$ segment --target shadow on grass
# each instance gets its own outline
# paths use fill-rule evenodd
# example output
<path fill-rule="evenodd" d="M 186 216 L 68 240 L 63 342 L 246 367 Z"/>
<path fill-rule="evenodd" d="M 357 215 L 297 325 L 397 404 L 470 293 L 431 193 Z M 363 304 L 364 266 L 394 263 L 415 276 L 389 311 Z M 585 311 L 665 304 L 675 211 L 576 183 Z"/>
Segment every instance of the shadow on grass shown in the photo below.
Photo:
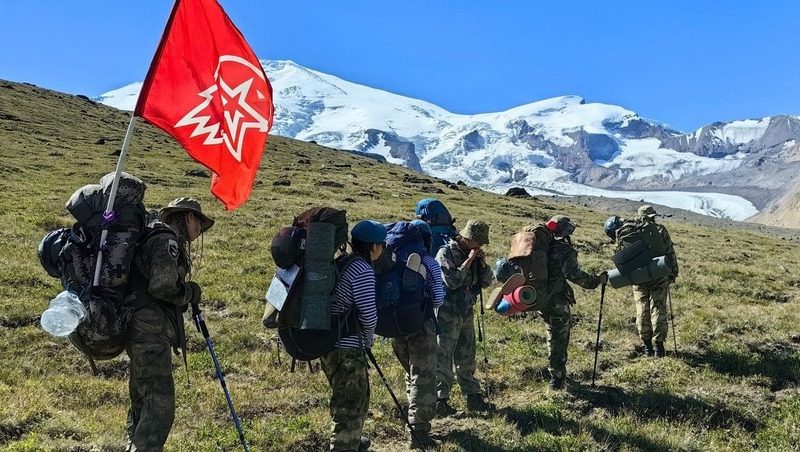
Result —
<path fill-rule="evenodd" d="M 762 423 L 757 419 L 750 417 L 719 403 L 713 403 L 689 396 L 681 396 L 663 392 L 648 390 L 640 392 L 627 392 L 620 388 L 603 386 L 593 388 L 589 386 L 576 385 L 570 387 L 569 392 L 576 397 L 584 400 L 594 407 L 605 409 L 613 415 L 627 413 L 642 419 L 650 419 L 661 418 L 673 421 L 686 422 L 714 429 L 737 427 L 749 432 L 753 432 L 761 427 Z"/>
<path fill-rule="evenodd" d="M 495 445 L 491 444 L 485 440 L 479 437 L 471 431 L 467 430 L 452 430 L 442 437 L 443 441 L 456 444 L 464 450 L 471 451 L 484 451 L 488 452 L 501 451 L 507 450 Z"/>
<path fill-rule="evenodd" d="M 705 349 L 700 352 L 682 354 L 682 360 L 693 366 L 707 366 L 719 373 L 740 377 L 755 376 L 764 376 L 770 380 L 770 389 L 775 392 L 800 383 L 800 354 L 793 345 L 781 343 L 754 344 L 748 345 L 749 353 L 746 348 L 741 351 L 724 351 L 709 349 Z"/>
<path fill-rule="evenodd" d="M 669 445 L 641 434 L 629 432 L 612 432 L 591 422 L 579 423 L 562 415 L 560 410 L 546 409 L 539 409 L 532 407 L 528 409 L 505 408 L 499 411 L 509 422 L 515 425 L 521 435 L 526 436 L 537 431 L 543 431 L 555 436 L 562 436 L 567 435 L 576 436 L 584 432 L 589 434 L 599 445 L 608 450 L 619 450 L 624 445 L 640 450 L 659 452 L 667 452 L 671 450 Z"/>

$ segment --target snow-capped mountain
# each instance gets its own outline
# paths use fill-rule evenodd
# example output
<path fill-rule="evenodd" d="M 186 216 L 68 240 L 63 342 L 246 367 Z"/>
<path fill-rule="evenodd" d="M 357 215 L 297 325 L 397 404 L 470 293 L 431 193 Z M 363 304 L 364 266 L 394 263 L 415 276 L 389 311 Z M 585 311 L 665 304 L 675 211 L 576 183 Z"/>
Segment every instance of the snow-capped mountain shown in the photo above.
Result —
<path fill-rule="evenodd" d="M 443 178 L 501 192 L 513 186 L 525 187 L 531 193 L 585 194 L 647 201 L 738 220 L 749 218 L 784 194 L 786 181 L 793 180 L 800 164 L 800 119 L 791 115 L 713 124 L 683 134 L 619 106 L 587 102 L 578 96 L 565 96 L 534 102 L 502 112 L 467 115 L 453 114 L 433 104 L 349 82 L 287 61 L 261 61 L 274 88 L 275 122 L 272 133 L 332 147 L 382 155 L 388 161 Z M 97 101 L 122 109 L 133 109 L 142 83 L 136 83 L 98 96 Z"/>

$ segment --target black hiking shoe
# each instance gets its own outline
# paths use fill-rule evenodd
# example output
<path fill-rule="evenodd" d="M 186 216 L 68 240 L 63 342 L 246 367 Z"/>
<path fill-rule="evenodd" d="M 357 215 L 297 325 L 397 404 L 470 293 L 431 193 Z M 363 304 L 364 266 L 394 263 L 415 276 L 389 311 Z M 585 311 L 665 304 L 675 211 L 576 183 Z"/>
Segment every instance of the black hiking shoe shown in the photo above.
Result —
<path fill-rule="evenodd" d="M 656 357 L 661 358 L 665 357 L 665 352 L 664 343 L 662 342 L 656 342 L 654 353 Z"/>
<path fill-rule="evenodd" d="M 644 348 L 644 352 L 647 357 L 653 357 L 655 353 L 652 341 L 648 340 L 649 341 L 643 341 Z"/>
<path fill-rule="evenodd" d="M 436 417 L 442 418 L 446 417 L 451 416 L 458 412 L 448 403 L 448 399 L 444 399 L 438 399 L 436 406 Z"/>
<path fill-rule="evenodd" d="M 420 450 L 435 451 L 439 449 L 440 443 L 430 436 L 428 432 L 415 432 L 415 434 L 409 438 L 409 448 L 412 450 Z"/>
<path fill-rule="evenodd" d="M 549 384 L 550 388 L 554 390 L 559 390 L 563 388 L 564 384 L 564 378 L 551 378 Z"/>
<path fill-rule="evenodd" d="M 370 438 L 363 436 L 360 439 L 359 447 L 358 448 L 358 452 L 364 452 L 368 451 L 371 444 Z"/>
<path fill-rule="evenodd" d="M 482 394 L 471 394 L 467 396 L 467 409 L 470 411 L 486 412 L 494 410 L 494 405 L 486 401 Z"/>

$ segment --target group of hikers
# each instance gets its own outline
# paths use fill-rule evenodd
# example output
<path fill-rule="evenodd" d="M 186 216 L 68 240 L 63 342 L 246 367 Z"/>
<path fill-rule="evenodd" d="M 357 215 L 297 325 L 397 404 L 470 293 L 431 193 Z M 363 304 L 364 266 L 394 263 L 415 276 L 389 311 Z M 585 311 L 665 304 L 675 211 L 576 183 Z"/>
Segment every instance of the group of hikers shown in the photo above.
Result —
<path fill-rule="evenodd" d="M 377 335 L 389 338 L 395 355 L 405 371 L 409 448 L 432 450 L 439 444 L 431 435 L 431 420 L 456 414 L 451 399 L 453 384 L 457 380 L 469 411 L 488 412 L 494 410 L 476 377 L 476 305 L 505 316 L 532 310 L 541 316 L 546 326 L 551 389 L 560 390 L 565 385 L 571 311 L 575 298 L 570 282 L 590 290 L 606 284 L 633 285 L 639 335 L 647 356 L 664 357 L 667 332 L 667 300 L 669 288 L 679 271 L 671 238 L 652 206 L 642 206 L 633 220 L 612 217 L 604 224 L 605 233 L 621 248 L 614 258 L 618 271 L 590 274 L 581 269 L 571 240 L 577 225 L 566 216 L 556 215 L 542 224 L 531 224 L 512 237 L 508 256 L 490 267 L 483 249 L 490 241 L 490 227 L 486 222 L 470 218 L 459 230 L 443 202 L 429 197 L 416 203 L 415 219 L 383 224 L 374 220 L 360 220 L 349 230 L 345 211 L 332 208 L 315 208 L 299 214 L 290 226 L 277 232 L 270 248 L 277 268 L 269 290 L 263 324 L 276 330 L 285 350 L 297 360 L 318 359 L 331 388 L 330 411 L 331 419 L 330 451 L 362 451 L 370 447 L 362 432 L 369 404 L 368 362 L 381 372 L 370 350 Z M 191 306 L 197 316 L 203 290 L 192 278 L 193 246 L 214 224 L 195 199 L 177 198 L 149 219 L 142 203 L 144 184 L 133 176 L 124 175 L 113 221 L 97 218 L 108 195 L 108 179 L 77 191 L 66 206 L 78 221 L 72 228 L 52 232 L 41 242 L 38 255 L 48 273 L 60 278 L 66 290 L 78 291 L 88 316 L 68 337 L 89 359 L 108 359 L 126 351 L 130 359 L 130 405 L 127 427 L 130 451 L 161 451 L 173 424 L 175 408 L 172 353 L 185 348 L 183 313 Z M 124 281 L 113 282 L 105 271 L 95 274 L 93 258 L 70 249 L 94 239 L 102 228 L 111 230 L 109 260 L 130 269 Z M 118 242 L 135 240 L 137 245 L 114 254 L 114 236 Z M 482 291 L 496 282 L 500 284 L 487 298 Z M 117 297 L 112 310 L 100 300 Z M 478 337 L 482 339 L 482 323 L 478 318 Z"/>

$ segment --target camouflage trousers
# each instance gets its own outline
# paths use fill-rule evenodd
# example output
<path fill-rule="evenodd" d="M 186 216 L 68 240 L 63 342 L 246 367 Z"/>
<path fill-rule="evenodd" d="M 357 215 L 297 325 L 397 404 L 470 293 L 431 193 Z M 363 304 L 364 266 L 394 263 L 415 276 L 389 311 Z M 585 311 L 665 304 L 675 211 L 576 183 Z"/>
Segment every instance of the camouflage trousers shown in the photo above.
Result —
<path fill-rule="evenodd" d="M 566 378 L 566 367 L 571 326 L 570 322 L 571 316 L 571 312 L 569 300 L 564 296 L 556 294 L 552 297 L 550 305 L 541 313 L 546 326 L 547 342 L 549 357 L 548 368 L 552 378 Z"/>
<path fill-rule="evenodd" d="M 667 279 L 650 284 L 638 286 L 633 286 L 633 293 L 636 304 L 636 319 L 638 332 L 642 341 L 653 341 L 662 343 L 667 339 L 668 327 L 668 312 L 667 299 L 669 288 L 669 283 Z"/>
<path fill-rule="evenodd" d="M 322 367 L 330 385 L 332 392 L 330 402 L 331 428 L 330 451 L 358 451 L 364 423 L 366 418 L 370 395 L 365 352 L 361 349 L 345 348 L 337 348 L 320 358 Z"/>
<path fill-rule="evenodd" d="M 428 432 L 432 429 L 430 421 L 434 418 L 437 398 L 436 389 L 437 338 L 433 320 L 427 320 L 422 330 L 416 334 L 392 339 L 392 347 L 406 374 L 406 391 L 409 403 L 408 414 L 409 422 L 417 432 Z"/>
<path fill-rule="evenodd" d="M 174 325 L 163 307 L 151 304 L 136 311 L 129 323 L 126 350 L 130 360 L 130 370 L 129 391 L 131 403 L 128 414 L 127 429 L 129 443 L 128 452 L 149 452 L 162 451 L 173 423 L 175 410 L 175 395 L 172 371 L 172 349 L 178 342 Z"/>
<path fill-rule="evenodd" d="M 448 300 L 439 308 L 438 319 L 440 330 L 438 337 L 438 345 L 436 375 L 437 385 L 437 395 L 439 399 L 449 398 L 450 392 L 454 379 L 454 369 L 463 395 L 480 394 L 480 383 L 474 376 L 476 369 L 476 343 L 473 306 L 469 308 L 466 314 L 462 313 L 457 305 Z"/>

